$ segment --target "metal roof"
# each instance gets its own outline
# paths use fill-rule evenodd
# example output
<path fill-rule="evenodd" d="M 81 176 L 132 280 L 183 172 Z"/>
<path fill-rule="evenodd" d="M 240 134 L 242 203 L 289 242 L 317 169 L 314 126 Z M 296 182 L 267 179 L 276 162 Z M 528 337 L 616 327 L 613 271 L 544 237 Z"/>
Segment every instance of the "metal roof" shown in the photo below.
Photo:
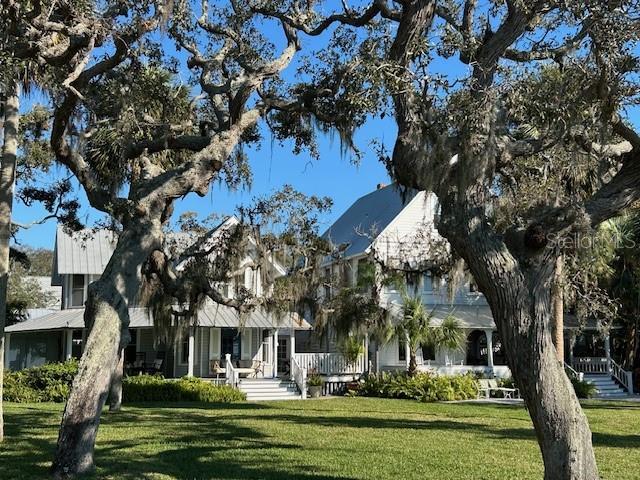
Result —
<path fill-rule="evenodd" d="M 236 309 L 226 306 L 207 303 L 198 314 L 198 326 L 228 328 L 293 328 L 297 330 L 309 330 L 313 327 L 305 320 L 293 312 L 280 318 L 267 312 L 263 309 L 257 308 L 250 312 L 247 318 L 242 320 Z M 84 308 L 62 310 L 39 318 L 24 321 L 7 327 L 5 332 L 10 333 L 48 330 L 71 329 L 84 329 Z M 153 322 L 147 309 L 138 307 L 129 309 L 130 323 L 130 328 L 149 328 L 153 326 Z"/>
<path fill-rule="evenodd" d="M 358 199 L 328 228 L 322 237 L 329 240 L 335 245 L 348 245 L 343 255 L 347 257 L 364 253 L 375 239 L 398 215 L 419 192 L 412 190 L 408 190 L 404 198 L 396 184 L 393 184 L 380 188 Z"/>
<path fill-rule="evenodd" d="M 52 285 L 60 285 L 60 275 L 67 274 L 92 274 L 97 275 L 102 274 L 114 250 L 117 238 L 113 232 L 105 229 L 89 229 L 76 232 L 70 235 L 65 232 L 62 226 L 58 226 L 56 233 L 54 263 L 52 279 Z"/>

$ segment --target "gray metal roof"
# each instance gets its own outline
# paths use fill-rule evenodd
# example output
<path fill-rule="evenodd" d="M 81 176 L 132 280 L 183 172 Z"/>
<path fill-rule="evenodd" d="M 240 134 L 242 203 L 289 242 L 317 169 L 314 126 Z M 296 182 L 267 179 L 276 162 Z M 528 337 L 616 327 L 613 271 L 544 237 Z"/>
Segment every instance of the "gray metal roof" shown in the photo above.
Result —
<path fill-rule="evenodd" d="M 293 328 L 297 330 L 311 330 L 311 326 L 308 322 L 294 313 L 280 318 L 259 308 L 254 309 L 243 322 L 235 309 L 226 306 L 207 303 L 198 315 L 198 326 L 208 327 L 233 328 L 243 327 L 248 328 Z M 63 310 L 38 318 L 24 321 L 5 328 L 7 333 L 27 332 L 34 331 L 68 329 L 84 329 L 84 308 Z M 153 326 L 153 322 L 146 308 L 129 308 L 130 328 L 148 328 Z"/>
<path fill-rule="evenodd" d="M 52 279 L 52 285 L 60 285 L 59 276 L 65 274 L 91 274 L 98 275 L 103 272 L 114 250 L 117 237 L 113 232 L 105 229 L 94 230 L 90 229 L 81 231 L 68 235 L 60 225 L 56 233 L 54 263 Z"/>
<path fill-rule="evenodd" d="M 349 245 L 344 252 L 345 258 L 365 252 L 378 235 L 390 224 L 415 196 L 418 192 L 414 190 L 407 191 L 404 199 L 396 184 L 393 184 L 380 188 L 356 200 L 322 236 L 329 240 L 335 245 Z"/>

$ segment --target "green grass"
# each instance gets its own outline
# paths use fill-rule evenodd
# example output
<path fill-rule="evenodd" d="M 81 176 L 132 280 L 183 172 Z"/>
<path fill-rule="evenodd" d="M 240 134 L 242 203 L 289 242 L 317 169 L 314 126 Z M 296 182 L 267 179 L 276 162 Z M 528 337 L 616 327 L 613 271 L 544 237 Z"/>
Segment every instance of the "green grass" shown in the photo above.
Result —
<path fill-rule="evenodd" d="M 422 404 L 414 401 L 364 398 L 257 404 L 157 406 L 126 406 L 120 414 L 104 414 L 98 437 L 95 478 L 130 479 L 295 479 L 311 477 L 318 479 L 418 479 L 431 478 L 440 480 L 533 479 L 542 477 L 541 458 L 527 413 L 521 407 L 469 404 Z M 5 411 L 7 440 L 0 448 L 0 479 L 46 478 L 61 415 L 61 406 L 52 404 L 8 404 Z M 597 457 L 603 479 L 637 479 L 640 460 L 640 405 L 589 402 L 584 405 L 593 430 Z"/>

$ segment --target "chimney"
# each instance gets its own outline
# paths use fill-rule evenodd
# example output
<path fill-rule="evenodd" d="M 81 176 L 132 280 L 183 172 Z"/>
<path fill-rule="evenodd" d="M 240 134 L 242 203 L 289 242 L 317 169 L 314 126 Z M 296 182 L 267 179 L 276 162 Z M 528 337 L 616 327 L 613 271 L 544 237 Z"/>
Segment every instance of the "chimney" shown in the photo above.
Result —
<path fill-rule="evenodd" d="M 377 190 L 379 190 L 386 187 L 387 185 L 384 183 L 378 183 L 376 187 Z"/>

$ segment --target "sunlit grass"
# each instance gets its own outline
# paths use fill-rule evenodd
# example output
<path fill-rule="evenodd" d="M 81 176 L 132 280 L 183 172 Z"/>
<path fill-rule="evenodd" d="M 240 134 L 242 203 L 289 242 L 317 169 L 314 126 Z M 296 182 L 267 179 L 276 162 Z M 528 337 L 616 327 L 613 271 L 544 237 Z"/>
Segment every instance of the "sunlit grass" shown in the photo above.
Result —
<path fill-rule="evenodd" d="M 358 398 L 218 406 L 194 404 L 174 405 L 125 406 L 120 414 L 104 414 L 98 438 L 96 478 L 133 479 L 289 479 L 310 477 L 324 479 L 421 479 L 428 478 L 442 480 L 533 479 L 542 477 L 541 458 L 528 415 L 522 407 L 468 404 L 421 404 L 413 401 Z M 7 440 L 0 448 L 0 479 L 45 478 L 54 447 L 62 405 L 7 404 L 6 409 Z M 640 462 L 640 405 L 592 403 L 584 405 L 593 429 L 598 461 L 603 479 L 636 479 Z"/>

